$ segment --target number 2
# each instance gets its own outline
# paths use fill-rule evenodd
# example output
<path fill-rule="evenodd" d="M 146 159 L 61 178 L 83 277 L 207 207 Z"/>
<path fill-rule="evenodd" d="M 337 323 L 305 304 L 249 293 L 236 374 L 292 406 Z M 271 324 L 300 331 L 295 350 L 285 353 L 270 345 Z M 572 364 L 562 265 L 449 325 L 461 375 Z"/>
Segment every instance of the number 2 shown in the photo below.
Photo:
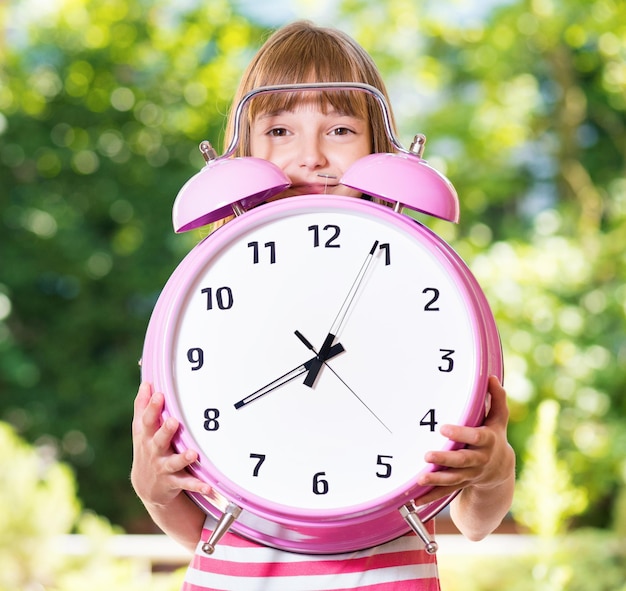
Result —
<path fill-rule="evenodd" d="M 423 289 L 422 293 L 426 294 L 431 293 L 432 295 L 431 299 L 426 303 L 424 307 L 424 311 L 439 311 L 440 309 L 439 307 L 434 305 L 439 298 L 440 293 L 438 289 L 430 287 Z"/>

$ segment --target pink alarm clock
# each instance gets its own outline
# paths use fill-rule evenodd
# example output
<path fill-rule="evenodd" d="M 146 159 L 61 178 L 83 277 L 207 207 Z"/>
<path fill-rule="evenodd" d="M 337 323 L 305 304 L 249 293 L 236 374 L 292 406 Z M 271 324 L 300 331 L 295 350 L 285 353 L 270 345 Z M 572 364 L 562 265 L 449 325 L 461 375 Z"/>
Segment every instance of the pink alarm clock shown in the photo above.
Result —
<path fill-rule="evenodd" d="M 423 460 L 426 451 L 454 449 L 454 445 L 438 432 L 443 423 L 477 426 L 484 420 L 488 375 L 503 375 L 501 347 L 496 324 L 483 291 L 464 262 L 444 240 L 402 212 L 406 208 L 457 222 L 459 200 L 450 182 L 422 159 L 423 136 L 405 151 L 392 134 L 386 101 L 377 89 L 363 84 L 336 83 L 264 87 L 247 94 L 237 108 L 236 130 L 244 103 L 257 94 L 271 92 L 350 89 L 371 93 L 383 109 L 388 133 L 398 153 L 370 155 L 356 162 L 339 182 L 392 206 L 348 197 L 309 195 L 264 203 L 290 184 L 280 168 L 257 158 L 232 158 L 238 135 L 224 155 L 218 158 L 205 141 L 201 146 L 208 165 L 183 186 L 174 205 L 174 230 L 185 231 L 236 213 L 235 218 L 200 242 L 177 267 L 160 295 L 148 326 L 142 360 L 143 378 L 165 394 L 165 416 L 175 416 L 182 425 L 175 442 L 176 450 L 197 449 L 201 458 L 190 470 L 212 487 L 211 495 L 188 494 L 219 523 L 203 547 L 208 554 L 228 528 L 262 544 L 296 552 L 341 553 L 381 544 L 414 529 L 432 553 L 438 547 L 422 525 L 449 503 L 453 496 L 423 506 L 418 499 L 429 490 L 417 483 L 420 473 L 439 469 Z"/>

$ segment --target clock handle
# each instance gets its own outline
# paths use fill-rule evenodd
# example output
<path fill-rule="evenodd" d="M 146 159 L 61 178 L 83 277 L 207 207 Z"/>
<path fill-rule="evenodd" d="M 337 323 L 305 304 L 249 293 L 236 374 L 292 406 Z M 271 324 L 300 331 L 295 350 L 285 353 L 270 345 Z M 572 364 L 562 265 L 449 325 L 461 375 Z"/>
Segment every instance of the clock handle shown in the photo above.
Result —
<path fill-rule="evenodd" d="M 239 516 L 242 510 L 242 508 L 231 502 L 226 508 L 224 512 L 218 521 L 208 541 L 202 544 L 202 549 L 206 554 L 211 555 L 215 551 L 215 547 L 220 540 Z"/>
<path fill-rule="evenodd" d="M 430 534 L 426 529 L 418 514 L 418 509 L 414 502 L 410 502 L 400 508 L 400 512 L 411 528 L 421 539 L 424 543 L 426 552 L 431 555 L 436 553 L 438 549 L 438 543 L 432 538 Z"/>

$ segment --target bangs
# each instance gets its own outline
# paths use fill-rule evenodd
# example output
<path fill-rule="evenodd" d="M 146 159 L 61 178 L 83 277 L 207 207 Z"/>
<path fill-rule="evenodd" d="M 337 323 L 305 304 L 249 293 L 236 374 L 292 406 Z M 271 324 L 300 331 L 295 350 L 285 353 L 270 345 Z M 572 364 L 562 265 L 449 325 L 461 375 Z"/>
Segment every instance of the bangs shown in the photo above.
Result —
<path fill-rule="evenodd" d="M 295 110 L 300 104 L 315 104 L 324 115 L 331 111 L 335 111 L 341 114 L 358 118 L 367 121 L 369 117 L 368 96 L 364 91 L 339 89 L 337 90 L 314 90 L 291 92 L 278 92 L 259 95 L 251 100 L 249 106 L 249 120 L 253 121 L 258 117 L 263 115 Z"/>

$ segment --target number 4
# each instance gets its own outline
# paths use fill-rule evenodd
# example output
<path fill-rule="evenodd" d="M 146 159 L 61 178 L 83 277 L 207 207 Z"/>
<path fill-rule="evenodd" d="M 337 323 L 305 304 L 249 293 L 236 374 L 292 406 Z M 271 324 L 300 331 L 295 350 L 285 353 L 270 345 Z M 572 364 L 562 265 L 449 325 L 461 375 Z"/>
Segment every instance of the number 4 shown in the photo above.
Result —
<path fill-rule="evenodd" d="M 420 422 L 420 426 L 428 426 L 431 432 L 435 432 L 435 427 L 438 423 L 435 418 L 435 409 L 430 409 L 423 417 Z"/>

